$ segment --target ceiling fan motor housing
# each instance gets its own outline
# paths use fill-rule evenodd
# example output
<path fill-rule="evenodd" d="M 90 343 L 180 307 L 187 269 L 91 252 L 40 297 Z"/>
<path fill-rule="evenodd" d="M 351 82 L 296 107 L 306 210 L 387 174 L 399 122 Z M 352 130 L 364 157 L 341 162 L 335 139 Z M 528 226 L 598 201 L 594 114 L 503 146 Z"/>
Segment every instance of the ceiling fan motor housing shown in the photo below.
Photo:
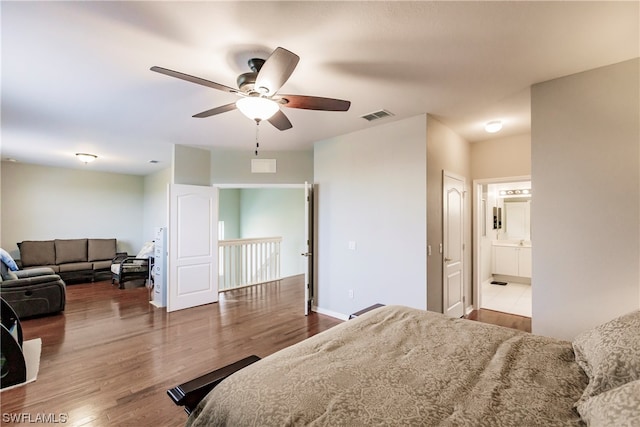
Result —
<path fill-rule="evenodd" d="M 243 92 L 248 93 L 254 91 L 255 83 L 258 74 L 265 62 L 265 60 L 260 58 L 253 58 L 248 60 L 248 65 L 252 72 L 244 73 L 239 75 L 237 79 L 237 85 Z"/>
<path fill-rule="evenodd" d="M 249 93 L 254 91 L 255 82 L 257 77 L 257 72 L 250 72 L 241 74 L 237 78 L 237 84 L 239 88 L 242 92 Z"/>

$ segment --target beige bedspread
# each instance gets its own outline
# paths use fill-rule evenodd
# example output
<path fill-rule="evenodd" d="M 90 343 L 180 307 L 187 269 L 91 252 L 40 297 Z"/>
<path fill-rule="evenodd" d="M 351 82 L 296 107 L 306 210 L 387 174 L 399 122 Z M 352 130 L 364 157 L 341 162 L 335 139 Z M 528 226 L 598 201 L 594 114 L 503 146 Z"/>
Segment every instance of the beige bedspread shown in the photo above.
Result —
<path fill-rule="evenodd" d="M 270 426 L 304 425 L 325 426 L 417 425 L 424 426 L 539 426 L 582 425 L 573 407 L 587 384 L 587 378 L 575 362 L 571 343 L 499 327 L 460 319 L 451 319 L 438 314 L 397 306 L 388 306 L 370 312 L 276 353 L 238 372 L 225 380 L 208 395 L 189 418 L 187 425 Z"/>

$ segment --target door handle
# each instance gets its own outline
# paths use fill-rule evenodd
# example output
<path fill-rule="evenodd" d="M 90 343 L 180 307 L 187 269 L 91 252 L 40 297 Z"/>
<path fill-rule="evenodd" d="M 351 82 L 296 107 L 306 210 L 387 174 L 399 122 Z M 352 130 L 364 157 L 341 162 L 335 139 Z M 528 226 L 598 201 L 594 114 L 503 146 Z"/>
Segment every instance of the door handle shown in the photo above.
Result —
<path fill-rule="evenodd" d="M 444 260 L 445 262 L 449 262 L 453 260 L 452 259 L 445 257 Z"/>
<path fill-rule="evenodd" d="M 307 252 L 305 253 L 301 253 L 302 256 L 308 257 L 312 256 L 312 253 L 311 252 Z"/>

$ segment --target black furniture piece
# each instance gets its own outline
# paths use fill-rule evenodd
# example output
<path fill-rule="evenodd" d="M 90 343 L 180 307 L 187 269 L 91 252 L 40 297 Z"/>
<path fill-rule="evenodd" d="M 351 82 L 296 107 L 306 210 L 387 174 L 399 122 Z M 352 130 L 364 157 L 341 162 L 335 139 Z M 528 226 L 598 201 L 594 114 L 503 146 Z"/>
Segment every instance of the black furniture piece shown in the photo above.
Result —
<path fill-rule="evenodd" d="M 113 259 L 111 268 L 112 278 L 112 284 L 118 283 L 120 289 L 125 289 L 125 283 L 129 281 L 140 280 L 150 280 L 150 272 L 153 266 L 154 257 L 144 258 L 138 258 L 126 255 L 127 253 L 118 255 Z"/>
<path fill-rule="evenodd" d="M 189 415 L 194 410 L 199 402 L 215 387 L 223 380 L 232 374 L 247 366 L 260 360 L 260 356 L 252 355 L 245 358 L 182 384 L 168 390 L 167 393 L 176 405 L 180 406 L 184 406 L 185 412 Z"/>
<path fill-rule="evenodd" d="M 353 313 L 349 316 L 349 320 L 356 318 L 370 311 L 384 306 L 384 304 L 382 304 L 378 303 L 363 309 L 357 312 Z"/>
<path fill-rule="evenodd" d="M 21 320 L 29 317 L 46 315 L 58 313 L 64 310 L 66 302 L 66 283 L 51 268 L 45 267 L 14 271 L 9 271 L 4 262 L 0 262 L 0 292 L 3 298 L 12 308 Z"/>
<path fill-rule="evenodd" d="M 16 313 L 8 303 L 2 298 L 0 298 L 0 315 L 1 319 L 0 336 L 0 344 L 1 348 L 0 355 L 0 387 L 3 388 L 9 387 L 26 381 L 26 362 L 22 351 L 23 337 L 21 325 L 18 317 Z"/>

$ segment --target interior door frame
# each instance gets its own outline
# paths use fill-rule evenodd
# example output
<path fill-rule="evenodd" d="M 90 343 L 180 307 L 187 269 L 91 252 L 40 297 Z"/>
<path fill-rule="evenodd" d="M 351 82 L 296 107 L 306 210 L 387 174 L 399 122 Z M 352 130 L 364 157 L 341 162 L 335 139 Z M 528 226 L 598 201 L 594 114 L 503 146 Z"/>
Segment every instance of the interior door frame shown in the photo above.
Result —
<path fill-rule="evenodd" d="M 448 298 L 449 292 L 447 276 L 448 272 L 447 268 L 449 260 L 446 258 L 449 253 L 448 242 L 446 234 L 448 222 L 448 203 L 444 201 L 448 196 L 446 182 L 447 178 L 462 182 L 462 187 L 460 199 L 461 204 L 460 217 L 460 246 L 459 250 L 460 256 L 460 303 L 462 308 L 460 316 L 461 317 L 466 315 L 466 281 L 465 276 L 466 272 L 465 257 L 466 228 L 465 217 L 465 202 L 467 190 L 467 179 L 463 176 L 446 170 L 442 170 L 442 239 L 443 247 L 441 263 L 442 263 L 442 312 L 448 315 Z"/>
<path fill-rule="evenodd" d="M 473 243 L 472 279 L 473 301 L 473 309 L 478 310 L 481 306 L 481 290 L 482 280 L 480 272 L 482 257 L 487 255 L 482 253 L 481 247 L 482 235 L 482 215 L 479 214 L 482 210 L 482 186 L 487 185 L 514 182 L 531 181 L 531 175 L 479 179 L 473 180 L 473 201 L 472 205 Z"/>
<path fill-rule="evenodd" d="M 304 310 L 305 316 L 308 316 L 311 311 L 314 298 L 314 276 L 315 272 L 314 265 L 314 253 L 315 249 L 314 238 L 314 233 L 315 229 L 314 222 L 315 217 L 314 210 L 314 183 L 305 182 L 305 201 L 305 228 L 306 252 L 300 254 L 306 258 L 307 266 L 305 273 Z"/>
<path fill-rule="evenodd" d="M 306 188 L 307 183 L 303 182 L 305 183 L 293 184 L 260 183 L 217 183 L 211 184 L 219 189 L 299 189 L 304 191 L 307 187 Z M 313 258 L 308 258 L 308 262 L 313 263 Z M 314 290 L 311 288 L 311 294 L 313 295 Z M 308 183 L 313 187 L 315 185 L 312 183 Z M 314 215 L 313 209 L 310 214 Z M 309 279 L 313 281 L 313 278 Z M 305 282 L 305 288 L 307 285 Z M 308 307 L 311 309 L 311 306 Z M 311 238 L 313 239 L 313 235 Z"/>

